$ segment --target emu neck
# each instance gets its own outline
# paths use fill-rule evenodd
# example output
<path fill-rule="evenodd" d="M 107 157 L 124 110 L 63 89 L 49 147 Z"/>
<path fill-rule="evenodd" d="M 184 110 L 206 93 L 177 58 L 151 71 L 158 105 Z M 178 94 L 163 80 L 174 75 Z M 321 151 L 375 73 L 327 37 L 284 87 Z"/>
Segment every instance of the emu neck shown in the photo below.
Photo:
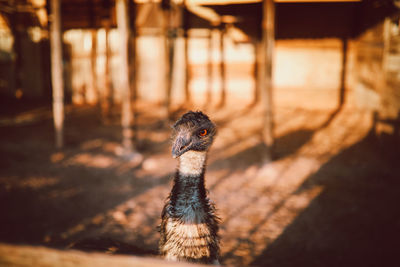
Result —
<path fill-rule="evenodd" d="M 204 184 L 204 176 L 206 156 L 206 152 L 200 152 L 188 151 L 180 157 L 179 166 L 174 181 L 174 185 L 170 197 L 177 216 L 181 217 L 184 221 L 197 222 L 201 221 L 203 212 L 200 211 L 205 208 L 206 198 L 206 192 Z"/>
<path fill-rule="evenodd" d="M 206 152 L 190 151 L 187 152 L 180 156 L 179 161 L 179 172 L 180 176 L 188 176 L 197 177 L 201 175 L 204 171 L 205 164 L 206 158 Z"/>

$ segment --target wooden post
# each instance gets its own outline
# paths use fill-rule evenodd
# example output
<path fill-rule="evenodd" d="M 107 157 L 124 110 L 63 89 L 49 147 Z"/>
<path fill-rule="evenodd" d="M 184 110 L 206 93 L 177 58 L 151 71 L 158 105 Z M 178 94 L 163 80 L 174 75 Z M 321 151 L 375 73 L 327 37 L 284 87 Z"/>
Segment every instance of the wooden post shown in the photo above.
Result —
<path fill-rule="evenodd" d="M 345 100 L 346 94 L 345 96 L 346 90 L 346 85 L 347 65 L 347 52 L 348 42 L 346 37 L 343 37 L 342 40 L 342 68 L 340 78 L 339 98 L 338 108 L 340 108 L 344 105 L 346 98 Z"/>
<path fill-rule="evenodd" d="M 101 100 L 102 112 L 103 123 L 108 124 L 110 121 L 110 112 L 112 108 L 113 102 L 113 91 L 112 82 L 110 78 L 110 69 L 111 55 L 109 45 L 109 35 L 111 23 L 111 16 L 110 11 L 112 8 L 112 4 L 110 0 L 103 0 L 101 5 L 104 12 L 101 15 L 101 22 L 103 27 L 105 31 L 105 38 L 104 42 L 105 56 L 104 77 L 103 92 L 101 96 Z"/>
<path fill-rule="evenodd" d="M 110 64 L 111 60 L 110 59 L 111 55 L 109 45 L 109 41 L 110 21 L 111 20 L 107 19 L 104 21 L 105 35 L 105 61 L 104 84 L 104 91 L 102 97 L 102 112 L 103 120 L 106 124 L 109 123 L 110 117 L 110 111 L 112 107 L 113 101 L 113 94 L 112 85 L 110 77 Z"/>
<path fill-rule="evenodd" d="M 132 114 L 131 99 L 131 94 L 129 80 L 129 33 L 128 6 L 127 0 L 116 0 L 116 12 L 118 29 L 119 33 L 120 43 L 120 56 L 121 62 L 120 69 L 121 67 L 120 80 L 120 88 L 122 92 L 122 107 L 121 114 L 122 136 L 123 140 L 122 141 L 123 154 L 127 155 L 133 152 L 133 142 L 132 144 L 133 131 L 131 127 L 133 118 Z"/>
<path fill-rule="evenodd" d="M 22 31 L 21 33 L 20 18 L 21 14 L 17 12 L 12 12 L 9 17 L 10 19 L 10 26 L 14 40 L 13 45 L 13 47 L 14 57 L 12 69 L 13 68 L 14 77 L 13 77 L 15 82 L 13 90 L 14 92 L 14 96 L 17 96 L 22 89 L 21 71 L 22 67 L 22 56 L 21 41 L 21 37 Z"/>
<path fill-rule="evenodd" d="M 173 27 L 173 23 L 172 4 L 171 0 L 162 0 L 161 5 L 163 10 L 164 16 L 164 24 L 165 46 L 165 60 L 166 66 L 165 70 L 166 92 L 164 106 L 167 117 L 168 117 L 169 119 L 170 115 L 171 95 L 172 91 L 173 67 L 174 57 L 174 50 L 175 36 L 176 32 Z"/>
<path fill-rule="evenodd" d="M 61 29 L 60 6 L 60 0 L 51 0 L 51 14 L 50 33 L 51 41 L 50 39 L 51 51 L 51 72 L 52 78 L 53 100 L 53 116 L 55 132 L 55 143 L 57 148 L 61 148 L 64 142 L 63 137 L 64 115 L 64 88 L 62 58 L 62 38 Z"/>
<path fill-rule="evenodd" d="M 98 104 L 99 106 L 100 102 L 100 95 L 97 84 L 97 74 L 96 70 L 97 58 L 97 31 L 96 29 L 92 29 L 91 34 L 92 39 L 91 56 L 91 67 L 92 85 L 93 89 L 96 94 L 96 101 Z"/>
<path fill-rule="evenodd" d="M 184 0 L 183 21 L 184 41 L 184 50 L 185 70 L 185 84 L 184 88 L 185 100 L 186 104 L 189 104 L 191 100 L 190 90 L 189 86 L 190 82 L 190 74 L 189 53 L 189 17 L 186 0 Z"/>
<path fill-rule="evenodd" d="M 96 19 L 94 7 L 94 0 L 90 0 L 88 4 L 90 5 L 88 17 L 89 17 L 91 30 L 91 52 L 90 56 L 91 68 L 91 84 L 92 90 L 95 95 L 95 100 L 98 107 L 100 108 L 100 95 L 99 90 L 97 84 L 96 63 L 97 61 L 97 36 Z"/>
<path fill-rule="evenodd" d="M 225 58 L 225 47 L 224 43 L 225 29 L 225 24 L 223 23 L 221 24 L 220 33 L 220 65 L 221 85 L 221 93 L 220 98 L 219 107 L 223 107 L 226 103 L 226 68 L 225 63 L 226 65 Z"/>
<path fill-rule="evenodd" d="M 133 17 L 130 24 L 131 28 L 129 38 L 129 48 L 130 46 L 129 54 L 130 62 L 129 60 L 130 66 L 130 78 L 131 98 L 131 102 L 132 120 L 133 122 L 131 126 L 134 133 L 132 137 L 133 143 L 136 144 L 138 133 L 136 126 L 137 117 L 136 106 L 138 97 L 137 88 L 137 78 L 138 70 L 137 53 L 136 55 L 137 49 L 137 38 L 136 40 L 137 35 L 135 19 L 136 17 L 136 3 L 133 1 L 129 1 L 129 14 L 133 15 Z"/>
<path fill-rule="evenodd" d="M 189 54 L 189 42 L 188 29 L 185 28 L 184 31 L 184 50 L 185 70 L 185 84 L 184 88 L 185 100 L 186 104 L 190 103 L 191 99 L 190 92 L 189 83 L 190 85 L 190 73 Z"/>
<path fill-rule="evenodd" d="M 253 43 L 254 47 L 254 54 L 255 56 L 253 68 L 254 81 L 254 91 L 253 100 L 251 104 L 252 105 L 256 105 L 260 100 L 260 85 L 261 75 L 263 75 L 264 74 L 260 72 L 260 59 L 259 54 L 260 56 L 261 42 L 259 41 L 259 37 L 256 37 L 256 39 Z"/>
<path fill-rule="evenodd" d="M 262 71 L 263 77 L 261 80 L 261 86 L 263 95 L 264 105 L 265 110 L 264 111 L 263 136 L 263 140 L 265 144 L 270 150 L 271 154 L 273 149 L 274 141 L 274 130 L 273 107 L 273 94 L 272 71 L 273 58 L 274 36 L 274 29 L 275 11 L 274 0 L 263 0 L 263 7 L 262 30 L 262 40 L 260 52 L 262 56 L 259 60 L 262 60 L 262 65 L 260 71 Z"/>
<path fill-rule="evenodd" d="M 213 57 L 213 28 L 210 28 L 210 29 L 208 37 L 208 53 L 207 72 L 207 80 L 208 86 L 207 90 L 206 103 L 207 104 L 211 103 L 212 99 L 212 95 L 213 77 L 213 71 L 212 73 L 213 67 L 213 61 L 212 63 Z"/>

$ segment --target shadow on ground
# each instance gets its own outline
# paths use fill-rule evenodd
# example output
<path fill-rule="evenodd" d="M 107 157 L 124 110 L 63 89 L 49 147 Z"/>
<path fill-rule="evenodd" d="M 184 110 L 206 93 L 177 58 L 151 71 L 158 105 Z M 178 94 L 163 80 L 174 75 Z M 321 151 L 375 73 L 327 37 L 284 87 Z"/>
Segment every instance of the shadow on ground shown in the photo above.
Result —
<path fill-rule="evenodd" d="M 400 168 L 396 166 L 394 158 L 386 158 L 377 144 L 376 139 L 372 133 L 364 139 L 341 152 L 320 168 L 317 172 L 306 179 L 296 192 L 298 194 L 314 186 L 322 186 L 323 190 L 310 204 L 284 231 L 277 239 L 267 246 L 265 250 L 255 258 L 251 265 L 258 266 L 391 266 L 398 261 L 400 230 L 400 214 L 397 207 L 400 202 Z"/>
<path fill-rule="evenodd" d="M 104 125 L 99 122 L 95 109 L 75 110 L 67 115 L 65 133 L 66 145 L 62 151 L 56 150 L 53 144 L 53 126 L 51 118 L 42 117 L 38 120 L 2 125 L 0 132 L 0 224 L 0 242 L 41 245 L 65 248 L 71 248 L 143 255 L 153 255 L 157 253 L 157 242 L 152 241 L 146 242 L 146 236 L 138 229 L 134 229 L 126 236 L 129 227 L 123 219 L 136 212 L 136 207 L 127 208 L 121 212 L 113 210 L 120 205 L 161 185 L 168 185 L 171 175 L 167 174 L 149 176 L 143 175 L 139 177 L 137 173 L 141 166 L 122 159 L 114 153 L 120 141 L 119 125 Z M 168 142 L 151 140 L 147 137 L 142 139 L 143 155 L 162 153 L 168 148 Z M 141 128 L 168 134 L 168 129 L 161 127 L 157 119 L 151 118 Z M 158 225 L 158 216 L 146 216 L 143 220 L 149 225 Z M 118 231 L 105 231 L 110 228 L 122 228 Z M 115 221 L 122 216 L 119 223 Z"/>
<path fill-rule="evenodd" d="M 218 202 L 223 220 L 222 228 L 224 245 L 222 259 L 232 265 L 279 266 L 389 266 L 398 251 L 400 234 L 400 217 L 397 206 L 400 201 L 400 170 L 393 158 L 386 157 L 385 148 L 379 147 L 372 133 L 331 158 L 318 169 L 301 177 L 302 184 L 295 184 L 303 163 L 318 161 L 316 154 L 301 153 L 304 146 L 319 146 L 314 140 L 320 130 L 326 128 L 335 133 L 340 131 L 336 127 L 344 126 L 345 134 L 352 131 L 352 121 L 343 126 L 341 119 L 349 115 L 344 114 L 336 120 L 337 112 L 322 112 L 290 110 L 280 117 L 281 125 L 288 124 L 277 138 L 277 159 L 268 166 L 263 157 L 268 151 L 260 139 L 260 111 L 247 110 L 239 111 L 221 110 L 222 115 L 216 119 L 222 134 L 211 152 L 207 181 L 211 192 Z M 157 253 L 158 233 L 156 228 L 164 200 L 169 191 L 171 178 L 176 162 L 170 159 L 169 137 L 170 133 L 169 122 L 165 123 L 161 117 L 144 112 L 140 114 L 139 148 L 145 159 L 140 165 L 126 161 L 115 155 L 115 148 L 120 142 L 119 124 L 102 125 L 93 108 L 68 112 L 66 124 L 66 148 L 60 151 L 53 148 L 53 128 L 51 117 L 43 116 L 33 123 L 14 124 L 0 127 L 0 242 L 19 244 L 41 245 L 62 248 L 153 256 Z M 286 205 L 286 196 L 300 195 L 314 187 L 321 187 L 322 191 L 314 198 L 309 196 L 311 203 L 303 209 Z M 278 217 L 281 210 L 295 215 L 293 221 L 272 226 L 271 221 L 288 219 Z M 264 176 L 257 177 L 257 172 L 265 167 L 272 166 Z M 286 180 L 282 182 L 281 175 L 289 169 Z M 343 141 L 339 135 L 334 142 Z"/>

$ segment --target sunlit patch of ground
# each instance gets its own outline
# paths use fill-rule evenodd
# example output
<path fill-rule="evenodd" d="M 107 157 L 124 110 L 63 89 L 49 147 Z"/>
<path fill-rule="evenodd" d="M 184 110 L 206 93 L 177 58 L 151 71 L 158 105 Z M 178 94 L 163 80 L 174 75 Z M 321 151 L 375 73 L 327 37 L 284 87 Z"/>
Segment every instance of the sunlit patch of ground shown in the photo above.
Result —
<path fill-rule="evenodd" d="M 221 218 L 221 254 L 224 265 L 261 265 L 280 266 L 282 254 L 293 252 L 285 266 L 294 266 L 298 261 L 313 267 L 343 244 L 344 233 L 348 234 L 352 245 L 358 242 L 351 232 L 356 226 L 346 223 L 344 232 L 336 226 L 349 215 L 355 224 L 368 222 L 365 232 L 371 228 L 373 217 L 369 216 L 364 203 L 369 199 L 364 194 L 376 193 L 375 197 L 396 200 L 389 184 L 398 173 L 398 168 L 389 164 L 372 143 L 365 141 L 371 128 L 370 113 L 346 107 L 340 110 L 278 106 L 275 111 L 276 121 L 276 141 L 275 156 L 271 161 L 261 140 L 262 108 L 258 106 L 247 108 L 239 101 L 237 105 L 230 105 L 221 109 L 210 107 L 208 113 L 218 126 L 218 136 L 209 156 L 206 183 Z M 120 139 L 118 120 L 108 125 L 101 124 L 94 108 L 80 113 L 79 109 L 67 116 L 65 149 L 58 151 L 53 148 L 52 122 L 46 118 L 30 124 L 2 126 L 0 149 L 0 208 L 0 242 L 32 244 L 143 255 L 156 255 L 159 236 L 157 229 L 162 207 L 169 192 L 176 163 L 170 156 L 170 122 L 154 111 L 157 107 L 140 104 L 138 148 L 143 157 L 140 163 L 125 160 L 116 154 Z M 343 252 L 333 260 L 339 265 L 341 257 L 350 257 Z M 378 211 L 380 202 L 372 206 L 372 212 Z M 374 192 L 371 184 L 380 187 L 380 192 Z M 316 261 L 310 261 L 312 250 Z M 379 175 L 387 180 L 374 180 Z M 320 217 L 327 218 L 322 226 Z M 362 248 L 369 250 L 364 244 Z"/>

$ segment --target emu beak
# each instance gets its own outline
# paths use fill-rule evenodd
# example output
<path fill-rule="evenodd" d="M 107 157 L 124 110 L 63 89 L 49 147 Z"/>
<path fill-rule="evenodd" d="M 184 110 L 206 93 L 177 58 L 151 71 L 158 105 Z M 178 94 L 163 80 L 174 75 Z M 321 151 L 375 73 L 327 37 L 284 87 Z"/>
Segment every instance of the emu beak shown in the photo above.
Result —
<path fill-rule="evenodd" d="M 190 137 L 181 135 L 178 135 L 176 138 L 172 147 L 172 156 L 173 158 L 177 158 L 186 152 L 190 149 L 191 140 Z"/>

